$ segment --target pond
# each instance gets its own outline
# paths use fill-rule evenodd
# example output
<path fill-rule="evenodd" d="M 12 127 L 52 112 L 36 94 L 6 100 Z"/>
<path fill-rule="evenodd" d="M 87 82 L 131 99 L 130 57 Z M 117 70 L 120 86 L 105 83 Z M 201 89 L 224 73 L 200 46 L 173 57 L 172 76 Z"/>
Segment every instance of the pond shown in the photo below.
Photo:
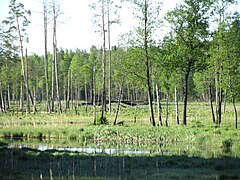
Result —
<path fill-rule="evenodd" d="M 107 142 L 89 142 L 69 141 L 47 140 L 19 139 L 14 140 L 6 139 L 0 139 L 1 144 L 0 151 L 0 179 L 195 179 L 217 179 L 226 178 L 224 179 L 240 178 L 240 159 L 236 157 L 235 152 L 223 152 L 221 148 L 211 147 L 204 147 L 200 145 L 186 144 L 130 144 Z"/>

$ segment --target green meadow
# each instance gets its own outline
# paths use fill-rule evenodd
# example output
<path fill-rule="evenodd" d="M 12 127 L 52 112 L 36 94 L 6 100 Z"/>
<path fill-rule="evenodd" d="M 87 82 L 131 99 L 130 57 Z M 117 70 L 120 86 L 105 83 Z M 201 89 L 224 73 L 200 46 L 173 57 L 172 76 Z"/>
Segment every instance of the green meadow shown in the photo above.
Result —
<path fill-rule="evenodd" d="M 168 128 L 164 124 L 166 112 L 163 110 L 162 118 L 164 126 L 160 127 L 153 127 L 149 122 L 149 116 L 147 106 L 143 106 L 133 107 L 125 105 L 121 107 L 118 121 L 124 121 L 123 125 L 113 125 L 114 117 L 114 112 L 106 114 L 106 125 L 93 125 L 92 110 L 91 105 L 86 113 L 84 106 L 78 108 L 78 112 L 67 111 L 62 114 L 49 114 L 45 113 L 29 114 L 19 114 L 13 113 L 1 114 L 0 119 L 1 154 L 0 177 L 2 179 L 87 179 L 155 179 L 163 178 L 168 179 L 236 179 L 240 178 L 240 133 L 238 129 L 235 129 L 233 117 L 234 117 L 232 105 L 227 103 L 221 126 L 217 128 L 212 121 L 210 108 L 207 103 L 190 103 L 188 111 L 188 125 L 177 125 L 175 118 L 174 104 L 170 104 L 169 111 Z"/>

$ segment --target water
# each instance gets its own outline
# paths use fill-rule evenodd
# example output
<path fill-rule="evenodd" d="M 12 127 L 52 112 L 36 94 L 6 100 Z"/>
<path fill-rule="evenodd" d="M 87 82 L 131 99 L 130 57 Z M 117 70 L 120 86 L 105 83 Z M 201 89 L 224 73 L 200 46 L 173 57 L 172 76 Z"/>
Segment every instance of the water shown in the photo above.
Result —
<path fill-rule="evenodd" d="M 18 149 L 27 148 L 39 151 L 51 151 L 70 152 L 92 154 L 102 154 L 114 156 L 124 155 L 135 156 L 164 155 L 166 156 L 177 155 L 195 156 L 202 157 L 216 157 L 222 154 L 221 149 L 214 147 L 209 147 L 203 146 L 196 144 L 170 143 L 154 144 L 155 143 L 147 144 L 121 143 L 101 142 L 95 142 L 91 141 L 87 142 L 69 141 L 53 140 L 48 140 L 44 141 L 35 139 L 14 139 L 12 140 L 3 140 L 8 144 L 8 148 L 16 148 Z"/>
<path fill-rule="evenodd" d="M 0 179 L 221 179 L 224 174 L 224 179 L 236 179 L 240 178 L 240 159 L 232 157 L 222 158 L 222 152 L 221 148 L 211 147 L 204 147 L 200 145 L 186 144 L 131 144 L 103 142 L 54 141 L 46 141 L 26 139 L 10 140 L 1 140 L 8 145 L 0 147 Z M 233 152 L 228 156 L 231 156 L 235 153 Z"/>
<path fill-rule="evenodd" d="M 66 152 L 74 152 L 92 154 L 98 154 L 117 155 L 143 155 L 150 154 L 150 151 L 136 150 L 115 149 L 111 148 L 100 148 L 82 147 L 56 147 L 52 146 L 42 145 L 41 144 L 32 146 L 31 145 L 23 144 L 18 144 L 10 143 L 8 146 L 8 148 L 17 148 L 21 149 L 26 148 L 32 149 L 40 151 L 46 151 L 53 150 Z"/>

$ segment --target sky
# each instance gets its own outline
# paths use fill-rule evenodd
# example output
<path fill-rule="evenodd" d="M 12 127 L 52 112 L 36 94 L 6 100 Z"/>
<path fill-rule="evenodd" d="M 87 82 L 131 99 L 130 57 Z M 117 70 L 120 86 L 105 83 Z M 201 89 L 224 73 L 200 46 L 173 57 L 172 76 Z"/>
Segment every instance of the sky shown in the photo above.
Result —
<path fill-rule="evenodd" d="M 102 42 L 101 38 L 99 34 L 95 32 L 97 28 L 93 23 L 93 16 L 94 12 L 89 7 L 89 5 L 97 0 L 60 0 L 60 7 L 62 14 L 58 17 L 57 34 L 57 41 L 58 47 L 62 47 L 64 49 L 76 49 L 76 48 L 89 51 L 90 47 L 93 45 L 100 47 Z M 43 17 L 42 13 L 43 9 L 42 4 L 42 0 L 17 0 L 17 2 L 21 2 L 25 5 L 25 9 L 31 10 L 32 14 L 30 18 L 31 23 L 28 28 L 29 43 L 25 45 L 30 53 L 35 53 L 39 55 L 44 54 L 44 42 L 43 21 Z M 134 20 L 132 13 L 127 6 L 123 6 L 119 13 L 121 20 L 121 25 L 112 25 L 111 30 L 111 45 L 117 45 L 120 34 L 126 33 L 133 29 L 134 23 L 136 26 L 136 20 Z M 0 0 L 0 21 L 4 20 L 8 15 L 10 0 Z M 183 0 L 163 0 L 162 12 L 163 14 L 169 10 L 173 9 L 177 3 L 181 3 Z M 51 39 L 52 30 L 49 26 L 48 33 L 49 38 L 48 43 L 48 51 L 52 53 L 52 37 Z M 240 9 L 239 4 L 236 8 Z"/>

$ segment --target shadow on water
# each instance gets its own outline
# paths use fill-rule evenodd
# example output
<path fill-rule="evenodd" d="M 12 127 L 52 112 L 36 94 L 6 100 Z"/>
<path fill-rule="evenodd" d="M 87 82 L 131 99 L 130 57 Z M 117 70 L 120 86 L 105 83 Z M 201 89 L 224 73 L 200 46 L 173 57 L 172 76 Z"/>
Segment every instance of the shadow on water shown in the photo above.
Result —
<path fill-rule="evenodd" d="M 8 143 L 0 142 L 0 179 L 236 179 L 240 178 L 240 159 L 231 157 L 206 158 L 202 157 L 192 157 L 184 155 L 178 155 L 148 154 L 136 154 L 126 155 L 109 154 L 100 152 L 96 153 L 91 153 L 70 151 L 51 149 L 42 150 L 24 147 L 20 148 L 14 147 L 10 147 Z"/>

